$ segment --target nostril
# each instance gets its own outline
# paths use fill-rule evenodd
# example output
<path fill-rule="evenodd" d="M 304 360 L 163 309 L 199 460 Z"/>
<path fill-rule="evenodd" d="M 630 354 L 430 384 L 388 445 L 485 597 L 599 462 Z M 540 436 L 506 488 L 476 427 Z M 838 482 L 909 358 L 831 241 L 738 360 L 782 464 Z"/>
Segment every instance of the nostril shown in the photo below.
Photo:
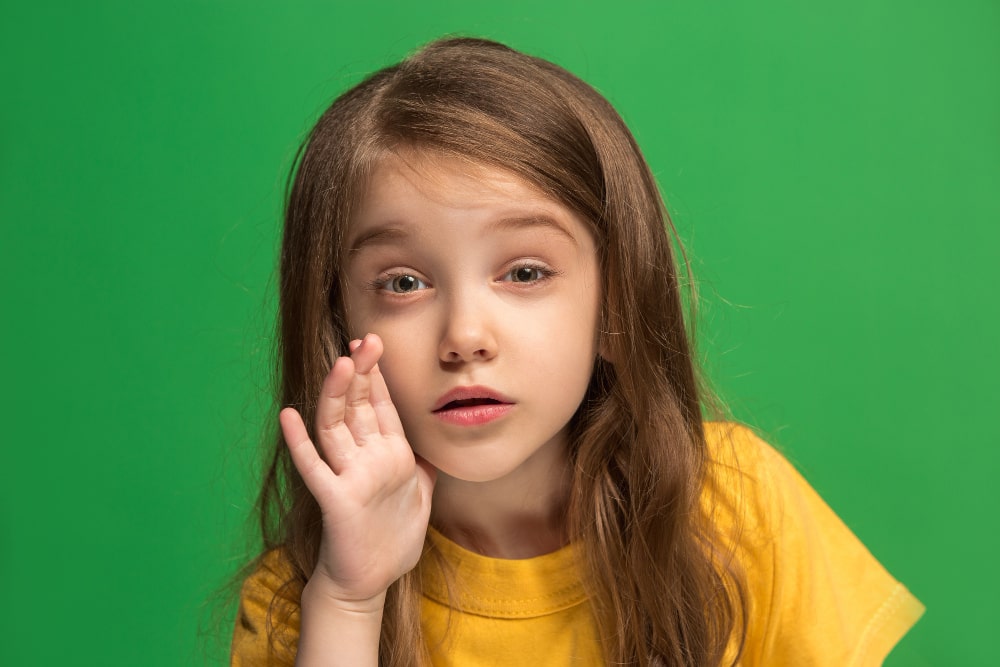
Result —
<path fill-rule="evenodd" d="M 445 363 L 455 363 L 486 360 L 496 355 L 496 341 L 489 327 L 480 321 L 470 322 L 468 318 L 463 317 L 459 319 L 451 318 L 443 332 L 439 347 L 439 358 Z"/>

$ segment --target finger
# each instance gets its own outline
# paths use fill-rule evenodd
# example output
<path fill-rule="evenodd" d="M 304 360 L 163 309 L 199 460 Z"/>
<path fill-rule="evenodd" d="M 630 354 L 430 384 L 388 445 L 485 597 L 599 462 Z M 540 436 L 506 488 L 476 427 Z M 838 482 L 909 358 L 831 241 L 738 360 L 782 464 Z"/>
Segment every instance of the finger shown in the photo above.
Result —
<path fill-rule="evenodd" d="M 357 372 L 362 373 L 368 373 L 377 362 L 384 351 L 383 344 L 380 337 L 375 334 L 368 334 L 355 345 L 353 340 L 350 346 L 352 352 L 351 357 L 355 363 Z"/>
<path fill-rule="evenodd" d="M 345 421 L 346 413 L 347 390 L 355 375 L 354 361 L 347 357 L 340 357 L 335 362 L 330 372 L 324 380 L 317 405 L 316 420 L 317 437 L 320 450 L 336 475 L 343 471 L 344 464 L 352 458 L 357 444 Z"/>
<path fill-rule="evenodd" d="M 370 402 L 375 412 L 379 430 L 382 435 L 391 435 L 405 438 L 405 434 L 396 409 L 392 401 L 383 376 L 377 363 L 378 358 L 384 353 L 384 346 L 378 334 L 369 334 L 365 337 L 368 342 L 365 349 L 367 353 L 379 352 L 370 373 Z M 349 342 L 349 347 L 353 354 L 361 346 L 362 340 L 356 339 Z M 366 363 L 367 359 L 362 359 L 361 362 Z"/>
<path fill-rule="evenodd" d="M 321 458 L 316 448 L 310 439 L 306 428 L 299 413 L 294 408 L 285 408 L 279 415 L 279 422 L 294 465 L 311 493 L 317 500 L 326 495 L 327 490 L 333 482 L 333 471 Z"/>
<path fill-rule="evenodd" d="M 377 363 L 371 371 L 371 386 L 370 390 L 371 402 L 377 418 L 380 432 L 384 435 L 405 437 L 405 433 L 397 411 L 393 403 L 383 376 Z"/>
<path fill-rule="evenodd" d="M 378 419 L 372 405 L 370 392 L 372 379 L 371 372 L 382 352 L 381 342 L 377 336 L 369 335 L 354 347 L 351 358 L 354 363 L 354 375 L 346 391 L 345 421 L 359 445 L 380 434 Z"/>

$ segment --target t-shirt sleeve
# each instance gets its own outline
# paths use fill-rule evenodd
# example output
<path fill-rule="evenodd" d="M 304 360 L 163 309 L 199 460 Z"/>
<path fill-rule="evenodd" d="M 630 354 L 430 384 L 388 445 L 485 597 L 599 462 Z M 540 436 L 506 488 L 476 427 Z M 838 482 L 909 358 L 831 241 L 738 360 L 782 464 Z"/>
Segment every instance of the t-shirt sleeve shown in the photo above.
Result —
<path fill-rule="evenodd" d="M 742 664 L 773 667 L 846 666 L 864 667 L 881 664 L 890 651 L 922 614 L 925 608 L 902 584 L 896 581 L 785 458 L 746 429 L 739 426 L 733 437 L 742 479 L 740 492 L 746 501 L 740 544 L 750 600 L 747 641 Z"/>
<path fill-rule="evenodd" d="M 287 585 L 291 578 L 291 570 L 280 551 L 273 551 L 264 555 L 257 568 L 243 583 L 231 649 L 231 666 L 236 667 L 290 667 L 294 665 L 296 648 L 299 634 L 299 604 L 297 594 L 298 589 Z"/>

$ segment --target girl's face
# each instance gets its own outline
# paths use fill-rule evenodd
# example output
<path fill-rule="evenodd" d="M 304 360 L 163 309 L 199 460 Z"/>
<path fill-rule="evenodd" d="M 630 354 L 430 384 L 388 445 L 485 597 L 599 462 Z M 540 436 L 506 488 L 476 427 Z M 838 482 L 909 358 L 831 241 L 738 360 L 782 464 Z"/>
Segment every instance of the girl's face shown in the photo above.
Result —
<path fill-rule="evenodd" d="M 551 474 L 547 467 L 565 458 L 568 425 L 587 389 L 596 356 L 601 290 L 595 243 L 590 231 L 575 214 L 511 173 L 435 154 L 409 152 L 386 157 L 377 169 L 347 238 L 345 305 L 352 338 L 372 331 L 383 338 L 385 351 L 379 364 L 413 449 L 447 476 L 471 482 L 493 481 L 515 474 Z"/>

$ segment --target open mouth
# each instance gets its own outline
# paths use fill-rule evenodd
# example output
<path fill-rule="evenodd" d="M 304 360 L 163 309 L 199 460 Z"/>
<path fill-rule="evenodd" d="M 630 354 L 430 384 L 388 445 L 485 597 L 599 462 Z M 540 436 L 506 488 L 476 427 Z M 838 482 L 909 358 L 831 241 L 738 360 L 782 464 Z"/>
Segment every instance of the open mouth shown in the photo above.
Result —
<path fill-rule="evenodd" d="M 502 393 L 487 386 L 475 385 L 455 387 L 440 397 L 432 408 L 432 413 L 439 419 L 448 424 L 465 427 L 474 427 L 481 426 L 502 418 L 509 414 L 515 408 L 515 401 Z"/>
<path fill-rule="evenodd" d="M 472 398 L 452 400 L 433 412 L 441 412 L 456 409 L 489 405 L 499 405 L 504 403 L 496 399 L 485 397 L 480 398 Z"/>

